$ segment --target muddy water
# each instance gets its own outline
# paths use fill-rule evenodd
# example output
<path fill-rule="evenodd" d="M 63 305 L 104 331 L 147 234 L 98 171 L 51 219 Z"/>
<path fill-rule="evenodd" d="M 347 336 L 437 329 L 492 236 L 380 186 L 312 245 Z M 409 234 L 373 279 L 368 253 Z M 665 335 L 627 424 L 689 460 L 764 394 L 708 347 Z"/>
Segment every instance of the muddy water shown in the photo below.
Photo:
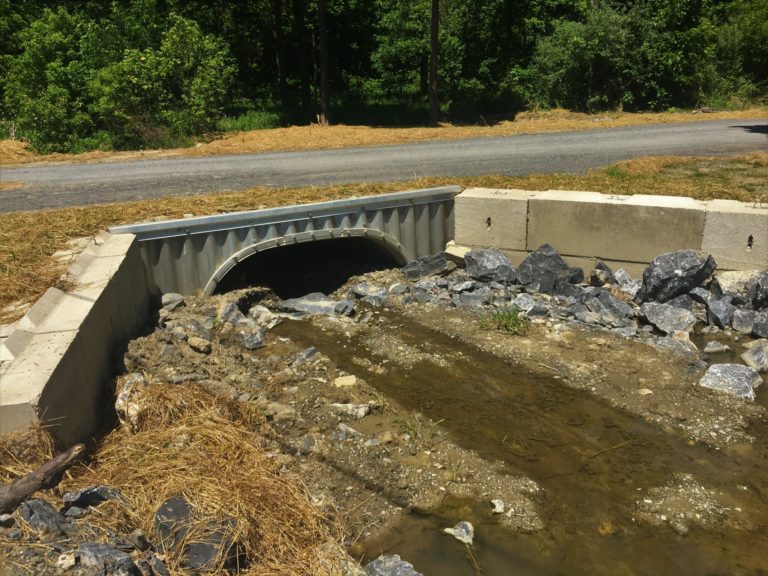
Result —
<path fill-rule="evenodd" d="M 575 390 L 554 379 L 535 374 L 397 316 L 397 335 L 411 345 L 438 352 L 449 361 L 446 367 L 425 361 L 410 369 L 391 366 L 384 376 L 361 368 L 353 359 L 371 356 L 358 338 L 319 330 L 302 323 L 286 322 L 277 330 L 301 344 L 314 345 L 344 369 L 359 374 L 388 397 L 441 423 L 457 443 L 488 459 L 505 463 L 498 473 L 523 473 L 538 482 L 545 492 L 539 509 L 546 529 L 532 534 L 515 534 L 496 525 L 489 514 L 489 503 L 447 498 L 438 510 L 412 512 L 395 531 L 364 544 L 362 551 L 368 559 L 383 552 L 400 554 L 427 575 L 506 574 L 695 575 L 768 574 L 768 444 L 764 430 L 751 431 L 757 436 L 756 444 L 720 453 L 702 445 L 689 445 L 684 439 L 661 430 L 585 392 Z M 650 526 L 634 520 L 635 503 L 646 495 L 648 489 L 667 484 L 675 473 L 690 473 L 703 485 L 722 493 L 721 501 L 741 510 L 720 526 L 705 528 L 691 525 L 688 535 L 677 534 L 668 525 Z M 477 540 L 471 551 L 440 531 L 462 519 L 474 522 Z"/>

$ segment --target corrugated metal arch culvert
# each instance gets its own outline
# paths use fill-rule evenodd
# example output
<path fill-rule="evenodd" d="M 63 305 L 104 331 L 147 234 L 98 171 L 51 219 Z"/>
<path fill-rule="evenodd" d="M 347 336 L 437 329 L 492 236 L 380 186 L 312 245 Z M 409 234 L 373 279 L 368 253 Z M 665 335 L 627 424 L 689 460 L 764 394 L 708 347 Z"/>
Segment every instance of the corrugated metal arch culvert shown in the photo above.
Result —
<path fill-rule="evenodd" d="M 218 285 L 235 267 L 254 255 L 269 250 L 305 243 L 353 238 L 366 238 L 386 249 L 396 262 L 401 266 L 407 263 L 412 257 L 409 252 L 394 236 L 378 230 L 367 228 L 354 228 L 352 229 L 327 229 L 286 235 L 279 238 L 255 243 L 239 251 L 228 258 L 214 273 L 207 283 L 203 291 L 204 296 L 209 296 L 214 293 Z"/>

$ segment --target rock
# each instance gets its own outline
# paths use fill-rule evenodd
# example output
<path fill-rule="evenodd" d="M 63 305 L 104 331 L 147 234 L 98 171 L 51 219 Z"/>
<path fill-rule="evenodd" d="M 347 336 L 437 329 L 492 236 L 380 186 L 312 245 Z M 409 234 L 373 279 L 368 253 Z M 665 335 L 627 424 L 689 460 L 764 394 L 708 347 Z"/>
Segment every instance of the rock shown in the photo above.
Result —
<path fill-rule="evenodd" d="M 699 382 L 700 386 L 722 391 L 735 395 L 741 398 L 754 401 L 755 397 L 754 389 L 761 384 L 762 381 L 757 371 L 753 368 L 737 364 L 715 364 L 710 367 Z"/>
<path fill-rule="evenodd" d="M 675 337 L 668 337 L 656 338 L 649 341 L 650 344 L 660 349 L 668 350 L 678 355 L 691 358 L 698 358 L 699 352 L 695 345 L 688 339 L 682 339 Z M 675 335 L 686 334 L 677 332 Z"/>
<path fill-rule="evenodd" d="M 687 293 L 693 289 L 700 286 L 709 278 L 716 268 L 716 262 L 711 256 L 692 250 L 681 250 L 657 256 L 644 271 L 642 286 L 635 298 L 640 302 L 651 301 L 663 303 L 679 295 Z"/>
<path fill-rule="evenodd" d="M 364 567 L 365 574 L 368 576 L 422 576 L 422 574 L 416 571 L 412 564 L 402 560 L 399 555 L 382 555 L 371 562 Z"/>
<path fill-rule="evenodd" d="M 615 321 L 634 317 L 634 310 L 632 306 L 613 297 L 607 292 L 601 292 L 597 297 L 592 299 L 586 303 L 588 307 L 591 311 L 596 312 L 609 319 L 610 323 L 619 324 Z"/>
<path fill-rule="evenodd" d="M 768 372 L 768 340 L 764 340 L 753 346 L 746 351 L 740 356 L 746 365 L 756 370 L 757 372 L 764 373 Z"/>
<path fill-rule="evenodd" d="M 753 324 L 752 335 L 757 338 L 768 338 L 768 310 L 766 310 L 761 312 L 757 315 Z"/>
<path fill-rule="evenodd" d="M 474 249 L 467 253 L 464 258 L 466 272 L 469 277 L 484 282 L 489 282 L 494 281 L 502 283 L 513 283 L 516 278 L 516 271 L 509 259 L 502 251 L 496 248 L 490 248 L 486 249 Z"/>
<path fill-rule="evenodd" d="M 600 287 L 606 284 L 617 284 L 617 280 L 610 267 L 601 260 L 599 258 L 595 264 L 595 268 L 590 272 L 589 283 L 592 286 Z"/>
<path fill-rule="evenodd" d="M 370 413 L 371 407 L 367 404 L 336 403 L 333 403 L 329 406 L 336 412 L 353 417 L 357 419 L 361 419 Z"/>
<path fill-rule="evenodd" d="M 408 290 L 408 286 L 403 283 L 396 283 L 391 285 L 388 289 L 388 293 L 391 295 L 400 295 L 406 293 Z"/>
<path fill-rule="evenodd" d="M 257 324 L 268 330 L 270 330 L 282 322 L 283 320 L 263 305 L 256 305 L 251 307 L 248 313 L 249 317 L 255 320 Z"/>
<path fill-rule="evenodd" d="M 123 497 L 119 491 L 104 485 L 100 485 L 85 488 L 76 492 L 65 493 L 62 498 L 65 508 L 77 507 L 82 508 L 94 507 L 108 500 L 113 500 L 124 501 Z"/>
<path fill-rule="evenodd" d="M 402 269 L 405 276 L 408 280 L 414 281 L 427 276 L 442 275 L 448 274 L 457 268 L 456 264 L 448 259 L 445 253 L 443 252 L 437 254 L 420 258 L 405 265 Z"/>
<path fill-rule="evenodd" d="M 121 379 L 119 391 L 115 403 L 115 408 L 116 414 L 121 425 L 133 433 L 138 432 L 140 424 L 140 418 L 142 410 L 143 390 L 147 384 L 143 375 L 139 373 L 134 372 Z"/>
<path fill-rule="evenodd" d="M 265 416 L 277 422 L 293 420 L 297 417 L 296 409 L 289 405 L 276 402 L 271 402 L 267 404 L 265 411 Z"/>
<path fill-rule="evenodd" d="M 352 375 L 345 375 L 347 376 L 342 376 L 335 378 L 333 383 L 335 387 L 340 388 L 349 387 L 357 385 L 357 380 L 356 376 Z"/>
<path fill-rule="evenodd" d="M 764 271 L 758 277 L 754 289 L 754 293 L 752 303 L 752 308 L 755 310 L 760 310 L 768 308 L 768 271 Z"/>
<path fill-rule="evenodd" d="M 683 294 L 667 301 L 666 304 L 672 306 L 693 312 L 694 301 L 689 294 Z"/>
<path fill-rule="evenodd" d="M 144 557 L 145 559 L 151 570 L 152 570 L 153 576 L 170 576 L 170 572 L 166 566 L 163 560 L 159 558 L 157 554 L 153 551 L 146 551 Z"/>
<path fill-rule="evenodd" d="M 475 282 L 471 280 L 463 280 L 465 281 L 454 282 L 449 285 L 449 290 L 454 293 L 459 293 L 473 290 L 475 286 Z"/>
<path fill-rule="evenodd" d="M 680 331 L 687 332 L 691 330 L 697 321 L 694 315 L 689 311 L 666 304 L 654 302 L 646 302 L 641 307 L 640 314 L 643 319 L 665 334 L 669 334 Z"/>
<path fill-rule="evenodd" d="M 735 309 L 730 302 L 730 297 L 725 297 L 721 299 L 710 299 L 707 304 L 708 322 L 717 326 L 722 329 L 730 327 Z"/>
<path fill-rule="evenodd" d="M 57 558 L 56 565 L 57 571 L 61 572 L 65 572 L 73 568 L 77 565 L 78 560 L 77 555 L 74 551 L 70 551 L 62 554 Z"/>
<path fill-rule="evenodd" d="M 188 339 L 187 343 L 191 349 L 199 353 L 206 354 L 210 354 L 212 350 L 212 346 L 210 341 L 196 336 L 193 336 Z"/>
<path fill-rule="evenodd" d="M 484 306 L 487 300 L 482 293 L 472 292 L 474 293 L 464 292 L 458 295 L 458 302 L 463 305 L 476 307 L 480 307 Z"/>
<path fill-rule="evenodd" d="M 237 532 L 237 522 L 229 517 L 219 520 L 211 521 L 204 525 L 194 540 L 187 543 L 184 548 L 181 563 L 182 567 L 190 569 L 197 573 L 201 571 L 208 572 L 215 571 L 219 574 L 219 568 L 225 570 L 233 568 L 245 568 L 246 560 L 239 544 L 235 541 L 234 536 Z"/>
<path fill-rule="evenodd" d="M 474 529 L 472 524 L 467 521 L 461 521 L 451 528 L 446 528 L 442 531 L 451 535 L 461 542 L 468 545 L 473 545 Z"/>
<path fill-rule="evenodd" d="M 141 572 L 127 553 L 118 550 L 106 544 L 89 542 L 81 544 L 75 552 L 80 565 L 87 567 L 93 567 L 100 570 L 100 574 L 112 576 L 141 576 Z"/>
<path fill-rule="evenodd" d="M 558 278 L 553 287 L 553 295 L 563 298 L 568 298 L 574 301 L 583 301 L 585 296 L 585 292 L 583 287 L 578 285 L 573 284 L 562 278 Z"/>
<path fill-rule="evenodd" d="M 211 340 L 211 333 L 199 321 L 192 319 L 185 320 L 176 322 L 168 326 L 173 334 L 180 340 L 187 341 L 189 337 L 194 336 L 207 340 Z"/>
<path fill-rule="evenodd" d="M 161 548 L 167 551 L 173 550 L 186 539 L 187 534 L 189 533 L 191 520 L 191 510 L 186 500 L 183 496 L 172 496 L 163 502 L 156 512 L 154 518 L 154 525 L 156 534 Z"/>
<path fill-rule="evenodd" d="M 337 431 L 334 433 L 333 438 L 335 440 L 346 440 L 357 437 L 361 437 L 362 433 L 358 431 L 344 423 L 339 423 L 337 426 Z"/>
<path fill-rule="evenodd" d="M 567 264 L 556 250 L 548 244 L 544 244 L 529 254 L 521 264 L 517 271 L 518 281 L 527 288 L 541 292 L 551 294 L 555 283 L 562 272 L 568 268 Z"/>
<path fill-rule="evenodd" d="M 696 287 L 689 291 L 688 295 L 690 296 L 692 300 L 706 306 L 711 298 L 713 297 L 711 293 L 707 290 L 701 287 Z"/>
<path fill-rule="evenodd" d="M 367 295 L 360 300 L 375 307 L 385 307 L 390 305 L 390 300 L 385 294 L 384 296 L 378 295 Z"/>
<path fill-rule="evenodd" d="M 362 282 L 355 285 L 352 290 L 353 294 L 358 298 L 362 298 L 374 296 L 381 297 L 386 296 L 387 292 L 385 288 L 371 284 L 367 282 Z"/>
<path fill-rule="evenodd" d="M 26 521 L 32 529 L 45 534 L 56 536 L 66 535 L 71 525 L 67 521 L 51 504 L 46 501 L 39 499 L 34 499 L 23 502 L 19 508 L 19 513 L 22 519 Z"/>
<path fill-rule="evenodd" d="M 0 514 L 0 527 L 8 529 L 9 528 L 13 528 L 15 525 L 15 520 L 12 514 Z"/>
<path fill-rule="evenodd" d="M 729 295 L 733 304 L 740 306 L 747 304 L 752 306 L 755 293 L 761 272 L 758 270 L 750 271 L 720 271 L 716 272 L 711 287 L 711 291 L 718 297 Z"/>
<path fill-rule="evenodd" d="M 311 360 L 318 354 L 318 350 L 313 346 L 312 346 L 302 351 L 291 364 L 291 368 L 295 369 Z"/>
<path fill-rule="evenodd" d="M 616 284 L 620 290 L 632 298 L 635 298 L 642 285 L 640 280 L 633 279 L 625 269 L 621 268 L 614 273 Z"/>
<path fill-rule="evenodd" d="M 753 310 L 745 309 L 738 309 L 734 310 L 731 326 L 737 332 L 748 335 L 752 333 L 754 325 L 758 315 L 758 313 Z"/>
<path fill-rule="evenodd" d="M 318 292 L 306 295 L 302 297 L 286 300 L 281 300 L 280 305 L 281 309 L 312 314 L 340 315 L 349 316 L 353 314 L 355 310 L 354 302 L 347 300 L 336 301 L 323 294 Z"/>
<path fill-rule="evenodd" d="M 249 350 L 252 350 L 260 348 L 266 345 L 265 332 L 262 327 L 258 327 L 251 331 L 240 331 L 238 334 L 245 348 Z"/>
<path fill-rule="evenodd" d="M 505 504 L 503 500 L 495 499 L 491 501 L 492 508 L 491 513 L 494 514 L 503 514 L 505 511 Z"/>
<path fill-rule="evenodd" d="M 721 330 L 716 326 L 709 325 L 704 327 L 703 327 L 700 332 L 703 335 L 710 335 L 719 333 Z"/>
<path fill-rule="evenodd" d="M 236 326 L 244 320 L 245 316 L 240 310 L 236 302 L 230 302 L 223 305 L 219 311 L 218 316 L 220 322 L 234 326 Z"/>
<path fill-rule="evenodd" d="M 557 279 L 564 280 L 569 283 L 574 284 L 578 284 L 584 282 L 584 273 L 582 268 L 578 267 L 569 267 L 561 271 Z"/>
<path fill-rule="evenodd" d="M 180 294 L 176 293 L 164 293 L 161 298 L 161 304 L 164 310 L 172 311 L 184 305 L 185 303 L 184 297 Z"/>
<path fill-rule="evenodd" d="M 713 340 L 707 343 L 703 351 L 705 353 L 710 354 L 727 352 L 731 350 L 729 346 L 718 341 Z"/>

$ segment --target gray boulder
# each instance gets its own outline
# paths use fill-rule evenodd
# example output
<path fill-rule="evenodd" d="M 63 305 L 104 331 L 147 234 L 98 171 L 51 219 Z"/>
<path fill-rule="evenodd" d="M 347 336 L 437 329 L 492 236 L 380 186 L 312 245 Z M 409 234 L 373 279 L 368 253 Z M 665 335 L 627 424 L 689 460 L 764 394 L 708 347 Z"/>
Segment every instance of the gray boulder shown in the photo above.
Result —
<path fill-rule="evenodd" d="M 62 500 L 66 508 L 72 507 L 85 508 L 98 505 L 109 500 L 116 500 L 123 501 L 123 498 L 119 491 L 104 485 L 99 485 L 85 488 L 76 492 L 70 492 L 63 495 Z"/>
<path fill-rule="evenodd" d="M 427 276 L 438 275 L 443 275 L 451 272 L 457 268 L 456 264 L 448 259 L 445 253 L 442 252 L 437 254 L 420 258 L 405 265 L 402 269 L 405 276 L 408 280 L 414 281 Z"/>
<path fill-rule="evenodd" d="M 757 314 L 754 321 L 752 331 L 752 336 L 759 338 L 768 338 L 768 310 L 765 310 Z"/>
<path fill-rule="evenodd" d="M 387 289 L 367 282 L 360 282 L 353 287 L 352 291 L 356 298 L 363 298 L 372 296 L 381 297 L 385 296 L 387 293 Z"/>
<path fill-rule="evenodd" d="M 553 293 L 553 289 L 562 272 L 568 269 L 568 265 L 557 251 L 551 245 L 545 244 L 529 254 L 521 264 L 517 271 L 519 283 L 530 289 L 549 294 Z"/>
<path fill-rule="evenodd" d="M 707 312 L 709 324 L 715 325 L 722 329 L 730 327 L 734 313 L 735 307 L 731 304 L 729 295 L 719 299 L 710 299 L 707 304 Z"/>
<path fill-rule="evenodd" d="M 757 342 L 741 355 L 741 358 L 746 365 L 756 370 L 757 372 L 764 373 L 768 372 L 768 340 L 763 340 Z"/>
<path fill-rule="evenodd" d="M 665 334 L 671 334 L 675 332 L 690 332 L 696 322 L 696 318 L 690 311 L 667 304 L 663 304 L 655 302 L 646 302 L 641 306 L 640 315 L 645 321 L 652 325 Z"/>
<path fill-rule="evenodd" d="M 716 272 L 711 287 L 711 291 L 718 297 L 729 295 L 732 301 L 735 305 L 742 306 L 746 304 L 752 305 L 753 300 L 761 272 L 757 270 L 750 271 L 720 271 Z"/>
<path fill-rule="evenodd" d="M 136 565 L 130 555 L 125 552 L 116 549 L 109 545 L 100 543 L 89 542 L 81 544 L 75 552 L 81 566 L 98 569 L 98 573 L 111 576 L 141 576 L 141 572 Z"/>
<path fill-rule="evenodd" d="M 285 300 L 282 300 L 279 305 L 282 310 L 314 314 L 338 315 L 349 316 L 353 314 L 355 310 L 354 302 L 347 300 L 334 300 L 323 294 L 318 292 L 308 294 L 302 297 Z"/>
<path fill-rule="evenodd" d="M 185 301 L 183 295 L 176 293 L 164 293 L 161 298 L 161 304 L 163 308 L 169 311 L 172 311 L 184 305 Z"/>
<path fill-rule="evenodd" d="M 413 565 L 401 559 L 399 555 L 382 555 L 368 564 L 364 568 L 365 573 L 369 576 L 422 576 L 422 574 L 416 571 Z"/>
<path fill-rule="evenodd" d="M 712 274 L 717 266 L 713 257 L 693 250 L 681 250 L 660 255 L 655 258 L 644 271 L 642 286 L 636 297 L 639 302 L 652 301 L 663 303 L 679 295 L 687 293 L 694 288 L 702 285 Z"/>
<path fill-rule="evenodd" d="M 693 311 L 694 300 L 687 294 L 684 294 L 668 300 L 666 304 L 679 308 L 681 308 L 689 311 Z"/>
<path fill-rule="evenodd" d="M 614 278 L 615 278 L 617 287 L 623 292 L 629 295 L 630 297 L 635 298 L 642 285 L 640 280 L 633 279 L 629 273 L 625 269 L 621 268 L 614 273 Z"/>
<path fill-rule="evenodd" d="M 754 401 L 755 397 L 754 389 L 760 385 L 762 381 L 757 371 L 750 367 L 737 364 L 717 364 L 710 366 L 699 382 L 699 385 L 705 387 L 729 393 L 741 398 Z"/>
<path fill-rule="evenodd" d="M 19 514 L 29 525 L 32 529 L 45 534 L 56 536 L 61 536 L 66 535 L 72 525 L 48 502 L 40 499 L 33 499 L 22 503 L 19 508 Z"/>
<path fill-rule="evenodd" d="M 768 271 L 764 271 L 758 277 L 754 289 L 752 304 L 752 308 L 755 310 L 760 310 L 768 308 Z"/>
<path fill-rule="evenodd" d="M 754 310 L 746 309 L 735 309 L 732 316 L 731 325 L 734 330 L 740 333 L 748 335 L 752 333 L 754 325 L 758 315 Z"/>
<path fill-rule="evenodd" d="M 712 294 L 707 290 L 701 287 L 696 287 L 689 291 L 688 295 L 693 301 L 706 306 L 709 300 L 713 298 Z"/>
<path fill-rule="evenodd" d="M 516 278 L 516 271 L 509 259 L 502 251 L 496 248 L 489 248 L 487 249 L 478 249 L 472 250 L 465 255 L 464 259 L 466 272 L 469 277 L 480 281 L 487 282 L 514 283 Z"/>

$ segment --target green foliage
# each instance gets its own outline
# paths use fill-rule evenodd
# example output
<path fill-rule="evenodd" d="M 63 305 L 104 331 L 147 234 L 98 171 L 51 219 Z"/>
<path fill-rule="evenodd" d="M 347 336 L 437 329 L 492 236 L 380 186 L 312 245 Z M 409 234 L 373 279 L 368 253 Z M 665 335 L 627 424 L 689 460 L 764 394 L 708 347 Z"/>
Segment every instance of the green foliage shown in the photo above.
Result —
<path fill-rule="evenodd" d="M 527 334 L 530 328 L 530 321 L 523 312 L 516 308 L 512 307 L 505 307 L 488 314 L 481 316 L 479 320 L 481 327 L 485 329 L 502 331 L 514 335 L 523 335 Z"/>
<path fill-rule="evenodd" d="M 220 129 L 227 132 L 232 131 L 242 131 L 259 130 L 279 127 L 281 123 L 280 115 L 274 112 L 263 110 L 252 110 L 235 117 L 226 117 L 222 118 L 219 125 Z"/>

